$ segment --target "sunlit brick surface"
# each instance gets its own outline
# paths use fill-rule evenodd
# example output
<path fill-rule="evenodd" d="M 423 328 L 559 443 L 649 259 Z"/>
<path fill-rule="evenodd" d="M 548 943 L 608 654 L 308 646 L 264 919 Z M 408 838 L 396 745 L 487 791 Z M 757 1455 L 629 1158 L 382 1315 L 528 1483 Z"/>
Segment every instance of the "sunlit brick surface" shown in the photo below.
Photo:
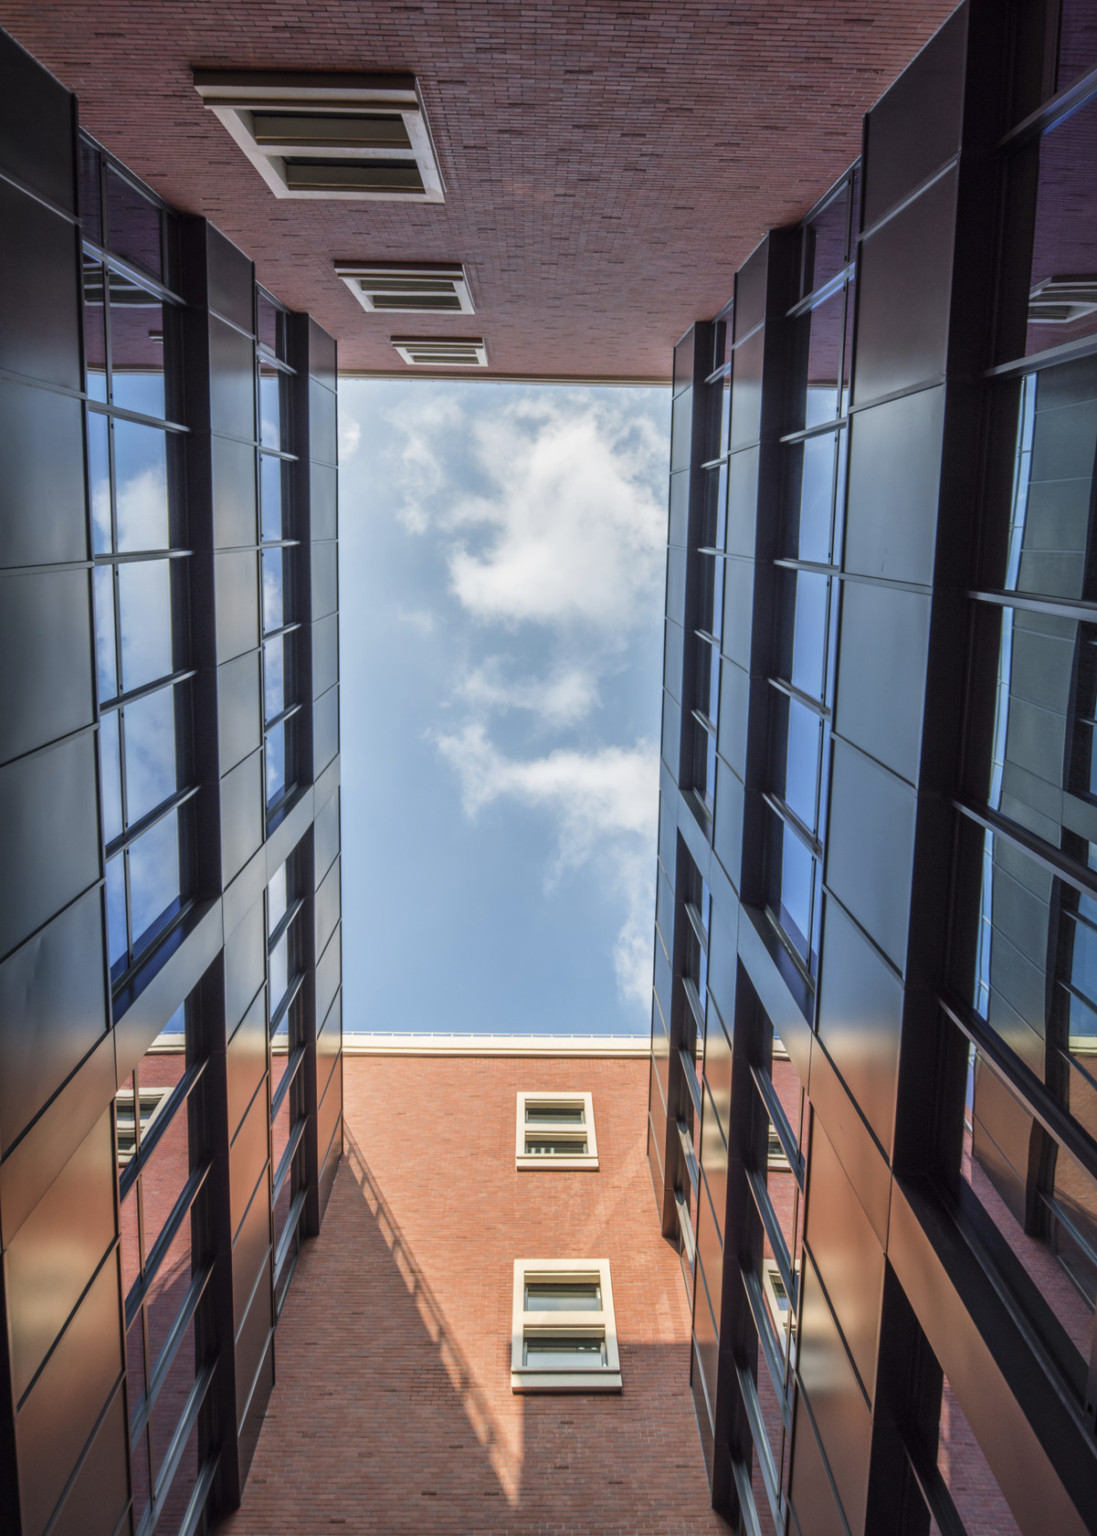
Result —
<path fill-rule="evenodd" d="M 94 6 L 1 0 L 0 22 L 80 97 L 81 122 L 174 205 L 206 215 L 256 260 L 259 278 L 293 308 L 307 309 L 337 338 L 342 369 L 405 373 L 388 342 L 390 334 L 485 335 L 492 372 L 548 376 L 667 377 L 672 345 L 694 319 L 713 314 L 730 294 L 734 272 L 768 228 L 799 219 L 860 151 L 861 117 L 953 8 L 953 0 L 739 0 L 686 0 L 678 5 L 622 0 L 548 0 L 534 7 L 489 0 L 335 0 L 290 7 L 215 0 L 102 0 Z M 277 70 L 410 70 L 418 76 L 446 187 L 444 206 L 278 201 L 201 102 L 190 80 L 193 66 Z M 333 258 L 464 261 L 477 307 L 477 318 L 366 315 L 332 270 Z"/>
<path fill-rule="evenodd" d="M 647 1060 L 357 1058 L 344 1062 L 347 1147 L 320 1238 L 305 1248 L 276 1339 L 277 1380 L 240 1512 L 224 1528 L 235 1536 L 343 1529 L 388 1536 L 630 1533 L 671 1536 L 727 1530 L 711 1509 L 688 1379 L 688 1314 L 676 1253 L 660 1238 L 645 1153 Z M 609 1257 L 625 1390 L 617 1395 L 515 1396 L 509 1378 L 513 1259 L 517 1257 Z M 599 1172 L 514 1171 L 515 1096 L 518 1090 L 592 1090 L 600 1161 Z"/>

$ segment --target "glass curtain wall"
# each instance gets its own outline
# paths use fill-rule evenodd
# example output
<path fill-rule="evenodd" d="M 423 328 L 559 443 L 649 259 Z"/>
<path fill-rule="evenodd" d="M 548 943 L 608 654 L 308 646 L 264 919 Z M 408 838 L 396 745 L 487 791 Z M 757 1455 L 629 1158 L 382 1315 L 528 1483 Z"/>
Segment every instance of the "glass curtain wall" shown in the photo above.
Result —
<path fill-rule="evenodd" d="M 304 946 L 305 902 L 300 892 L 304 888 L 303 853 L 299 849 L 281 866 L 268 885 L 266 897 L 268 949 L 268 1029 L 271 1056 L 270 1091 L 271 1179 L 276 1313 L 280 1311 L 290 1284 L 300 1245 L 300 1218 L 304 1203 L 304 1160 L 301 1145 L 305 1129 L 303 1065 L 305 1059 L 303 986 L 306 961 Z"/>
<path fill-rule="evenodd" d="M 296 667 L 300 625 L 296 615 L 295 590 L 298 543 L 293 501 L 292 402 L 294 372 L 287 360 L 287 313 L 261 289 L 257 291 L 257 394 L 259 418 L 257 466 L 261 513 L 261 530 L 265 795 L 268 827 L 276 825 L 296 785 L 297 739 L 301 706 Z"/>
<path fill-rule="evenodd" d="M 106 861 L 109 960 L 116 995 L 184 910 L 192 887 L 192 736 L 186 593 L 189 551 L 183 509 L 183 443 L 179 297 L 175 290 L 175 217 L 140 190 L 90 140 L 80 143 L 87 458 L 93 559 L 101 785 Z"/>
<path fill-rule="evenodd" d="M 803 225 L 798 300 L 788 313 L 790 355 L 782 443 L 782 513 L 778 549 L 770 707 L 769 774 L 765 797 L 765 892 L 768 915 L 805 976 L 813 985 L 817 979 L 822 899 L 823 842 L 829 774 L 829 738 L 834 698 L 839 587 L 844 519 L 854 295 L 854 263 L 859 175 L 856 166 Z"/>
<path fill-rule="evenodd" d="M 988 469 L 972 586 L 968 716 L 956 825 L 950 989 L 942 998 L 942 1026 L 962 1107 L 943 1129 L 941 1180 L 982 1238 L 991 1268 L 1017 1307 L 1062 1390 L 1093 1423 L 1097 1413 L 1097 736 L 1097 282 L 1097 228 L 1092 217 L 1092 190 L 1097 178 L 1097 61 L 1092 29 L 1078 28 L 1079 7 L 1062 7 L 1057 65 L 1044 73 L 1044 91 L 1069 85 L 1072 95 L 1041 101 L 1039 84 L 1022 84 L 1015 115 L 1023 124 L 1000 148 L 1006 212 L 1002 253 L 1018 281 L 1006 280 L 989 374 Z"/>
<path fill-rule="evenodd" d="M 212 1436 L 202 1411 L 215 1366 L 206 1316 L 212 1255 L 205 1206 L 210 1161 L 203 1137 L 206 1068 L 196 997 L 179 1008 L 118 1091 L 115 1100 L 120 1235 L 126 1332 L 126 1361 L 133 1501 L 131 1515 L 133 1535 L 190 1533 L 199 1528 L 213 1469 L 206 1459 Z"/>

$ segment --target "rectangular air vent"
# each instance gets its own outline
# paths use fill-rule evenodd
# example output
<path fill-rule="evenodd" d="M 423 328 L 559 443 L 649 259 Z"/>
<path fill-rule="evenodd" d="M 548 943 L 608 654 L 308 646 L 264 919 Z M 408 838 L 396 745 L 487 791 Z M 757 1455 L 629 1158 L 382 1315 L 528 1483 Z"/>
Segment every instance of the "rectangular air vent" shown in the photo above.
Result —
<path fill-rule="evenodd" d="M 426 367 L 488 367 L 484 338 L 427 338 L 391 337 L 391 343 L 404 361 L 411 366 Z"/>
<path fill-rule="evenodd" d="M 363 263 L 337 260 L 334 265 L 337 274 L 367 311 L 450 313 L 473 313 L 474 309 L 464 269 L 459 265 L 416 263 Z"/>
<path fill-rule="evenodd" d="M 195 70 L 193 82 L 206 107 L 217 116 L 274 193 L 280 198 L 401 200 L 439 203 L 445 199 L 428 127 L 413 75 L 304 74 Z"/>

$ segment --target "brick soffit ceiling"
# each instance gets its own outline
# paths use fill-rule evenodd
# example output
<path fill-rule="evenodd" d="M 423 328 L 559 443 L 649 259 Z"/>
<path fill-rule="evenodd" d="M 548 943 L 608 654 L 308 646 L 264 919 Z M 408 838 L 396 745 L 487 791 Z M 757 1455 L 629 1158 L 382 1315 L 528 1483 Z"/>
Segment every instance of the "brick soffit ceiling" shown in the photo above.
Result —
<path fill-rule="evenodd" d="M 705 0 L 536 4 L 329 0 L 287 12 L 250 0 L 221 1 L 110 0 L 99 6 L 0 1 L 0 24 L 79 96 L 81 124 L 173 205 L 206 216 L 255 260 L 259 280 L 292 308 L 308 310 L 338 338 L 342 371 L 415 376 L 395 357 L 388 335 L 412 317 L 365 313 L 332 268 L 334 257 L 464 263 L 476 305 L 475 330 L 487 339 L 491 376 L 667 379 L 672 345 L 694 319 L 711 314 L 729 297 L 734 272 L 767 229 L 800 218 L 860 151 L 861 116 L 949 14 L 954 0 L 830 0 L 774 5 L 771 0 Z M 411 72 L 418 80 L 445 185 L 444 204 L 296 202 L 276 199 L 193 89 L 193 68 Z M 415 317 L 415 334 L 455 335 L 469 330 L 468 316 Z"/>

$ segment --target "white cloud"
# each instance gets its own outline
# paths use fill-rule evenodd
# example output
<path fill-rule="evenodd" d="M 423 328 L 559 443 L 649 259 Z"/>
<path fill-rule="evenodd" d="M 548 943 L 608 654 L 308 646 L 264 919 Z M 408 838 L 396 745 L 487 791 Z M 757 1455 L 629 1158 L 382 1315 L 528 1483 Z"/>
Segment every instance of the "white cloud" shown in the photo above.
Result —
<path fill-rule="evenodd" d="M 449 428 L 461 428 L 463 417 L 457 402 L 451 396 L 423 394 L 422 402 L 413 409 L 406 407 L 388 412 L 386 418 L 402 439 L 398 456 L 399 468 L 395 479 L 402 489 L 402 497 L 396 508 L 396 515 L 408 531 L 419 535 L 427 531 L 450 474 L 444 455 L 439 452 L 440 441 Z"/>
<path fill-rule="evenodd" d="M 472 818 L 494 801 L 506 799 L 551 813 L 557 823 L 557 851 L 547 875 L 547 887 L 554 888 L 565 875 L 588 865 L 598 872 L 623 902 L 626 915 L 614 942 L 612 955 L 621 999 L 646 1003 L 650 999 L 654 872 L 658 799 L 658 753 L 655 743 L 639 742 L 629 748 L 605 747 L 591 753 L 559 748 L 539 758 L 520 760 L 502 755 L 489 740 L 482 723 L 470 723 L 457 733 L 436 735 L 437 748 L 458 774 L 465 813 Z"/>
<path fill-rule="evenodd" d="M 436 614 L 427 609 L 415 609 L 409 610 L 401 608 L 397 612 L 398 621 L 410 627 L 423 638 L 430 638 L 434 633 L 437 626 Z"/>
<path fill-rule="evenodd" d="M 340 404 L 338 423 L 338 448 L 340 463 L 345 462 L 355 455 L 361 439 L 361 424 Z"/>
<path fill-rule="evenodd" d="M 460 498 L 444 517 L 443 525 L 462 535 L 450 550 L 449 567 L 453 591 L 467 611 L 479 620 L 508 623 L 573 624 L 619 633 L 643 619 L 658 602 L 665 547 L 665 448 L 652 422 L 629 411 L 627 404 L 592 403 L 573 398 L 520 403 L 476 423 L 472 440 L 477 459 L 491 486 L 489 493 Z"/>
<path fill-rule="evenodd" d="M 575 665 L 559 667 L 543 679 L 506 679 L 499 658 L 489 658 L 486 662 L 465 675 L 458 683 L 458 695 L 477 711 L 506 711 L 516 709 L 532 713 L 542 725 L 562 728 L 576 724 L 590 714 L 600 703 L 597 678 L 592 668 Z"/>

